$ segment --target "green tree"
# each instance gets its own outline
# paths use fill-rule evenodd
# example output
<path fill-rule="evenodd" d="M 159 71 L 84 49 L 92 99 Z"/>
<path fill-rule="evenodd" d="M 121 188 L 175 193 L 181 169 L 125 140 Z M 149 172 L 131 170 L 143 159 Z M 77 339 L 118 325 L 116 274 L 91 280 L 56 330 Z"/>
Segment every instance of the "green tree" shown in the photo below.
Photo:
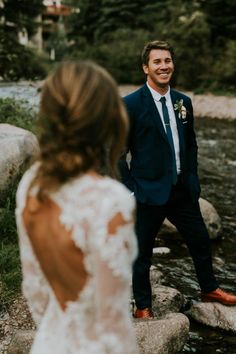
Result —
<path fill-rule="evenodd" d="M 235 80 L 236 76 L 236 41 L 231 40 L 227 40 L 225 50 L 221 52 L 221 54 L 218 59 L 214 62 L 213 71 L 213 76 L 214 80 L 212 86 L 215 90 L 219 88 L 222 90 L 235 92 L 236 88 L 236 84 Z"/>
<path fill-rule="evenodd" d="M 98 27 L 96 31 L 97 38 L 103 38 L 109 40 L 111 34 L 115 31 L 121 29 L 130 29 L 134 30 L 141 29 L 145 29 L 143 24 L 140 21 L 140 15 L 146 2 L 145 0 L 128 1 L 126 0 L 102 0 L 102 6 L 98 23 Z"/>
<path fill-rule="evenodd" d="M 80 0 L 79 6 L 80 12 L 75 12 L 70 15 L 66 20 L 66 24 L 68 28 L 68 38 L 71 42 L 74 48 L 78 49 L 86 45 L 86 43 L 93 45 L 100 15 L 101 7 L 102 0 Z M 77 1 L 69 1 L 71 7 L 76 6 Z"/>
<path fill-rule="evenodd" d="M 122 29 L 113 32 L 110 38 L 110 41 L 99 45 L 97 61 L 105 67 L 116 79 L 120 83 L 128 83 L 139 84 L 144 82 L 145 76 L 142 70 L 140 56 L 140 51 L 144 43 L 148 41 L 149 37 L 149 32 L 142 30 Z"/>
<path fill-rule="evenodd" d="M 175 63 L 176 69 L 174 78 L 177 85 L 187 89 L 194 89 L 204 85 L 207 83 L 207 77 L 211 69 L 211 60 L 209 44 L 209 39 L 210 33 L 208 24 L 207 24 L 205 15 L 201 10 L 198 3 L 193 0 L 189 1 L 177 0 L 167 0 L 166 5 L 161 13 L 157 13 L 157 18 L 153 32 L 153 37 L 156 38 L 169 41 L 173 46 L 175 50 Z"/>
<path fill-rule="evenodd" d="M 207 21 L 209 25 L 211 33 L 211 41 L 212 45 L 220 46 L 224 43 L 226 39 L 236 40 L 236 0 L 199 0 L 199 5 L 200 3 L 202 9 L 206 15 Z"/>
<path fill-rule="evenodd" d="M 7 80 L 17 80 L 23 77 L 27 79 L 32 78 L 40 78 L 45 75 L 45 69 L 41 62 L 42 58 L 38 59 L 36 53 L 32 50 L 26 48 L 18 42 L 18 32 L 25 28 L 29 34 L 33 34 L 38 25 L 37 21 L 35 19 L 37 15 L 41 13 L 42 7 L 42 0 L 4 0 L 3 5 L 0 9 L 0 16 L 1 20 L 0 29 L 0 76 Z"/>
<path fill-rule="evenodd" d="M 209 43 L 212 59 L 211 84 L 211 88 L 216 90 L 235 91 L 236 87 L 235 80 L 236 54 L 235 50 L 236 46 L 236 0 L 213 0 L 209 1 L 203 0 L 199 0 L 202 9 L 205 13 L 210 32 L 210 38 Z"/>
<path fill-rule="evenodd" d="M 0 16 L 3 20 L 2 26 L 6 29 L 6 33 L 10 29 L 16 33 L 21 29 L 26 28 L 29 33 L 30 34 L 34 33 L 38 25 L 34 19 L 42 12 L 43 6 L 42 0 L 3 0 L 3 5 L 0 9 Z"/>
<path fill-rule="evenodd" d="M 136 81 L 141 79 L 141 74 L 133 75 L 136 66 L 139 46 L 139 54 L 146 40 L 160 39 L 169 41 L 174 46 L 176 54 L 176 70 L 174 78 L 177 85 L 187 89 L 203 89 L 217 86 L 216 72 L 219 68 L 218 62 L 222 62 L 222 50 L 227 52 L 227 61 L 233 62 L 233 50 L 230 55 L 229 47 L 233 44 L 227 44 L 229 40 L 235 41 L 236 35 L 236 23 L 235 19 L 236 7 L 236 0 L 157 0 L 152 2 L 145 0 L 81 0 L 79 6 L 81 11 L 68 18 L 71 27 L 70 38 L 72 45 L 72 52 L 74 57 L 95 59 L 110 69 L 121 82 L 129 78 Z M 137 39 L 137 33 L 142 33 L 141 37 Z M 66 0 L 71 3 L 75 0 Z M 231 69 L 227 68 L 227 72 L 232 71 Z M 128 71 L 133 73 L 128 76 Z"/>

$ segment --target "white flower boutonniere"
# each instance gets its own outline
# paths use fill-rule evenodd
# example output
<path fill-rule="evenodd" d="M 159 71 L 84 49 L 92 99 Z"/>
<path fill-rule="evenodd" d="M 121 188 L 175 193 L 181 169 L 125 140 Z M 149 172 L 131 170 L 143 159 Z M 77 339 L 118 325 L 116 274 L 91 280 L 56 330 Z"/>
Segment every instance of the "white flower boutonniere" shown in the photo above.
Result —
<path fill-rule="evenodd" d="M 178 112 L 178 116 L 179 118 L 185 120 L 187 116 L 187 112 L 186 108 L 183 104 L 183 99 L 180 99 L 179 101 L 178 99 L 174 105 L 174 110 L 177 110 Z"/>

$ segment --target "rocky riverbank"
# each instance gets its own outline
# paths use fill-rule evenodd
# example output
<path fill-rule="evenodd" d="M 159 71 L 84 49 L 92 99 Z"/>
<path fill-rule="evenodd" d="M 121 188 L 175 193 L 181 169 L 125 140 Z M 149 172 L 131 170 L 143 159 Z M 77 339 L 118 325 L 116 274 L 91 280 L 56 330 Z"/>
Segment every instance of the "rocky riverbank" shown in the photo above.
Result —
<path fill-rule="evenodd" d="M 214 95 L 210 93 L 200 94 L 195 94 L 192 92 L 182 92 L 191 97 L 193 104 L 195 117 L 203 117 L 221 119 L 232 120 L 236 120 L 236 97 L 225 96 L 221 95 Z M 138 88 L 138 86 L 132 85 L 121 85 L 120 88 L 121 95 L 123 96 L 133 91 Z"/>
<path fill-rule="evenodd" d="M 236 120 L 236 97 L 225 96 L 221 95 L 214 95 L 210 93 L 200 94 L 195 94 L 192 92 L 183 92 L 192 98 L 195 116 L 230 120 Z M 42 82 L 30 82 L 8 83 L 0 82 L 0 97 L 6 98 L 7 97 L 12 97 L 20 99 L 24 99 L 28 100 L 30 104 L 35 106 L 38 104 L 39 96 L 38 88 L 42 85 Z M 120 85 L 119 88 L 121 95 L 124 96 L 138 88 L 140 86 L 134 85 Z"/>
<path fill-rule="evenodd" d="M 153 307 L 157 317 L 151 321 L 133 321 L 136 331 L 141 354 L 171 354 L 179 352 L 184 346 L 187 340 L 189 331 L 189 322 L 188 317 L 192 317 L 197 321 L 208 325 L 214 328 L 217 327 L 229 331 L 236 332 L 236 309 L 231 309 L 230 321 L 228 321 L 228 309 L 221 305 L 210 304 L 209 308 L 207 304 L 195 303 L 191 311 L 186 313 L 187 298 L 184 295 L 185 291 L 181 292 L 174 286 L 163 286 L 163 274 L 159 272 L 160 264 L 163 252 L 163 247 L 157 248 L 154 253 L 158 260 L 157 268 L 152 269 L 151 277 L 153 286 Z M 1 354 L 27 354 L 34 335 L 34 326 L 23 297 L 19 296 L 14 302 L 11 307 L 0 315 L 0 350 Z M 3 177 L 8 176 L 8 169 L 15 172 L 19 171 L 22 164 L 24 165 L 31 155 L 35 154 L 37 150 L 37 143 L 33 134 L 19 128 L 6 124 L 0 124 L 0 131 L 2 156 L 0 176 L 0 180 L 4 181 Z M 206 203 L 201 204 L 204 210 L 203 213 L 207 218 L 206 223 L 213 238 L 217 237 L 220 232 L 220 220 L 215 210 Z M 169 225 L 165 225 L 165 233 L 172 234 L 177 232 Z M 172 251 L 165 248 L 165 252 L 172 253 Z M 6 184 L 3 190 L 8 188 Z M 210 229 L 212 224 L 213 230 Z"/>

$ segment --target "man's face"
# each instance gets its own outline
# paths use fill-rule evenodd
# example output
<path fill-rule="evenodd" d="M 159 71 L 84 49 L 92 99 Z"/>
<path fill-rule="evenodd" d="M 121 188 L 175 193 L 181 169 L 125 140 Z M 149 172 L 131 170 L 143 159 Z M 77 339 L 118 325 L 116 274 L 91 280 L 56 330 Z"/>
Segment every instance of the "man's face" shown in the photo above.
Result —
<path fill-rule="evenodd" d="M 160 88 L 162 89 L 168 86 L 171 78 L 174 71 L 174 64 L 172 60 L 171 54 L 168 50 L 154 49 L 150 52 L 149 56 L 149 60 L 148 65 L 143 65 L 143 69 L 145 74 L 147 74 L 147 80 L 149 84 L 153 89 L 157 89 Z"/>

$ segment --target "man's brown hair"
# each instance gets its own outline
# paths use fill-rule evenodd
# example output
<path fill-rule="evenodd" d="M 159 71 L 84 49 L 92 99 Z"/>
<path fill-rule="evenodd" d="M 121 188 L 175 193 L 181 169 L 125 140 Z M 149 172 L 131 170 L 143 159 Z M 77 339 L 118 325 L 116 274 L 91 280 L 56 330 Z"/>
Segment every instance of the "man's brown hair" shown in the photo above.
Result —
<path fill-rule="evenodd" d="M 156 40 L 154 41 L 148 42 L 144 47 L 141 56 L 142 64 L 147 65 L 148 65 L 150 51 L 155 49 L 166 50 L 170 52 L 173 61 L 174 56 L 174 52 L 173 47 L 166 41 L 162 41 Z"/>

